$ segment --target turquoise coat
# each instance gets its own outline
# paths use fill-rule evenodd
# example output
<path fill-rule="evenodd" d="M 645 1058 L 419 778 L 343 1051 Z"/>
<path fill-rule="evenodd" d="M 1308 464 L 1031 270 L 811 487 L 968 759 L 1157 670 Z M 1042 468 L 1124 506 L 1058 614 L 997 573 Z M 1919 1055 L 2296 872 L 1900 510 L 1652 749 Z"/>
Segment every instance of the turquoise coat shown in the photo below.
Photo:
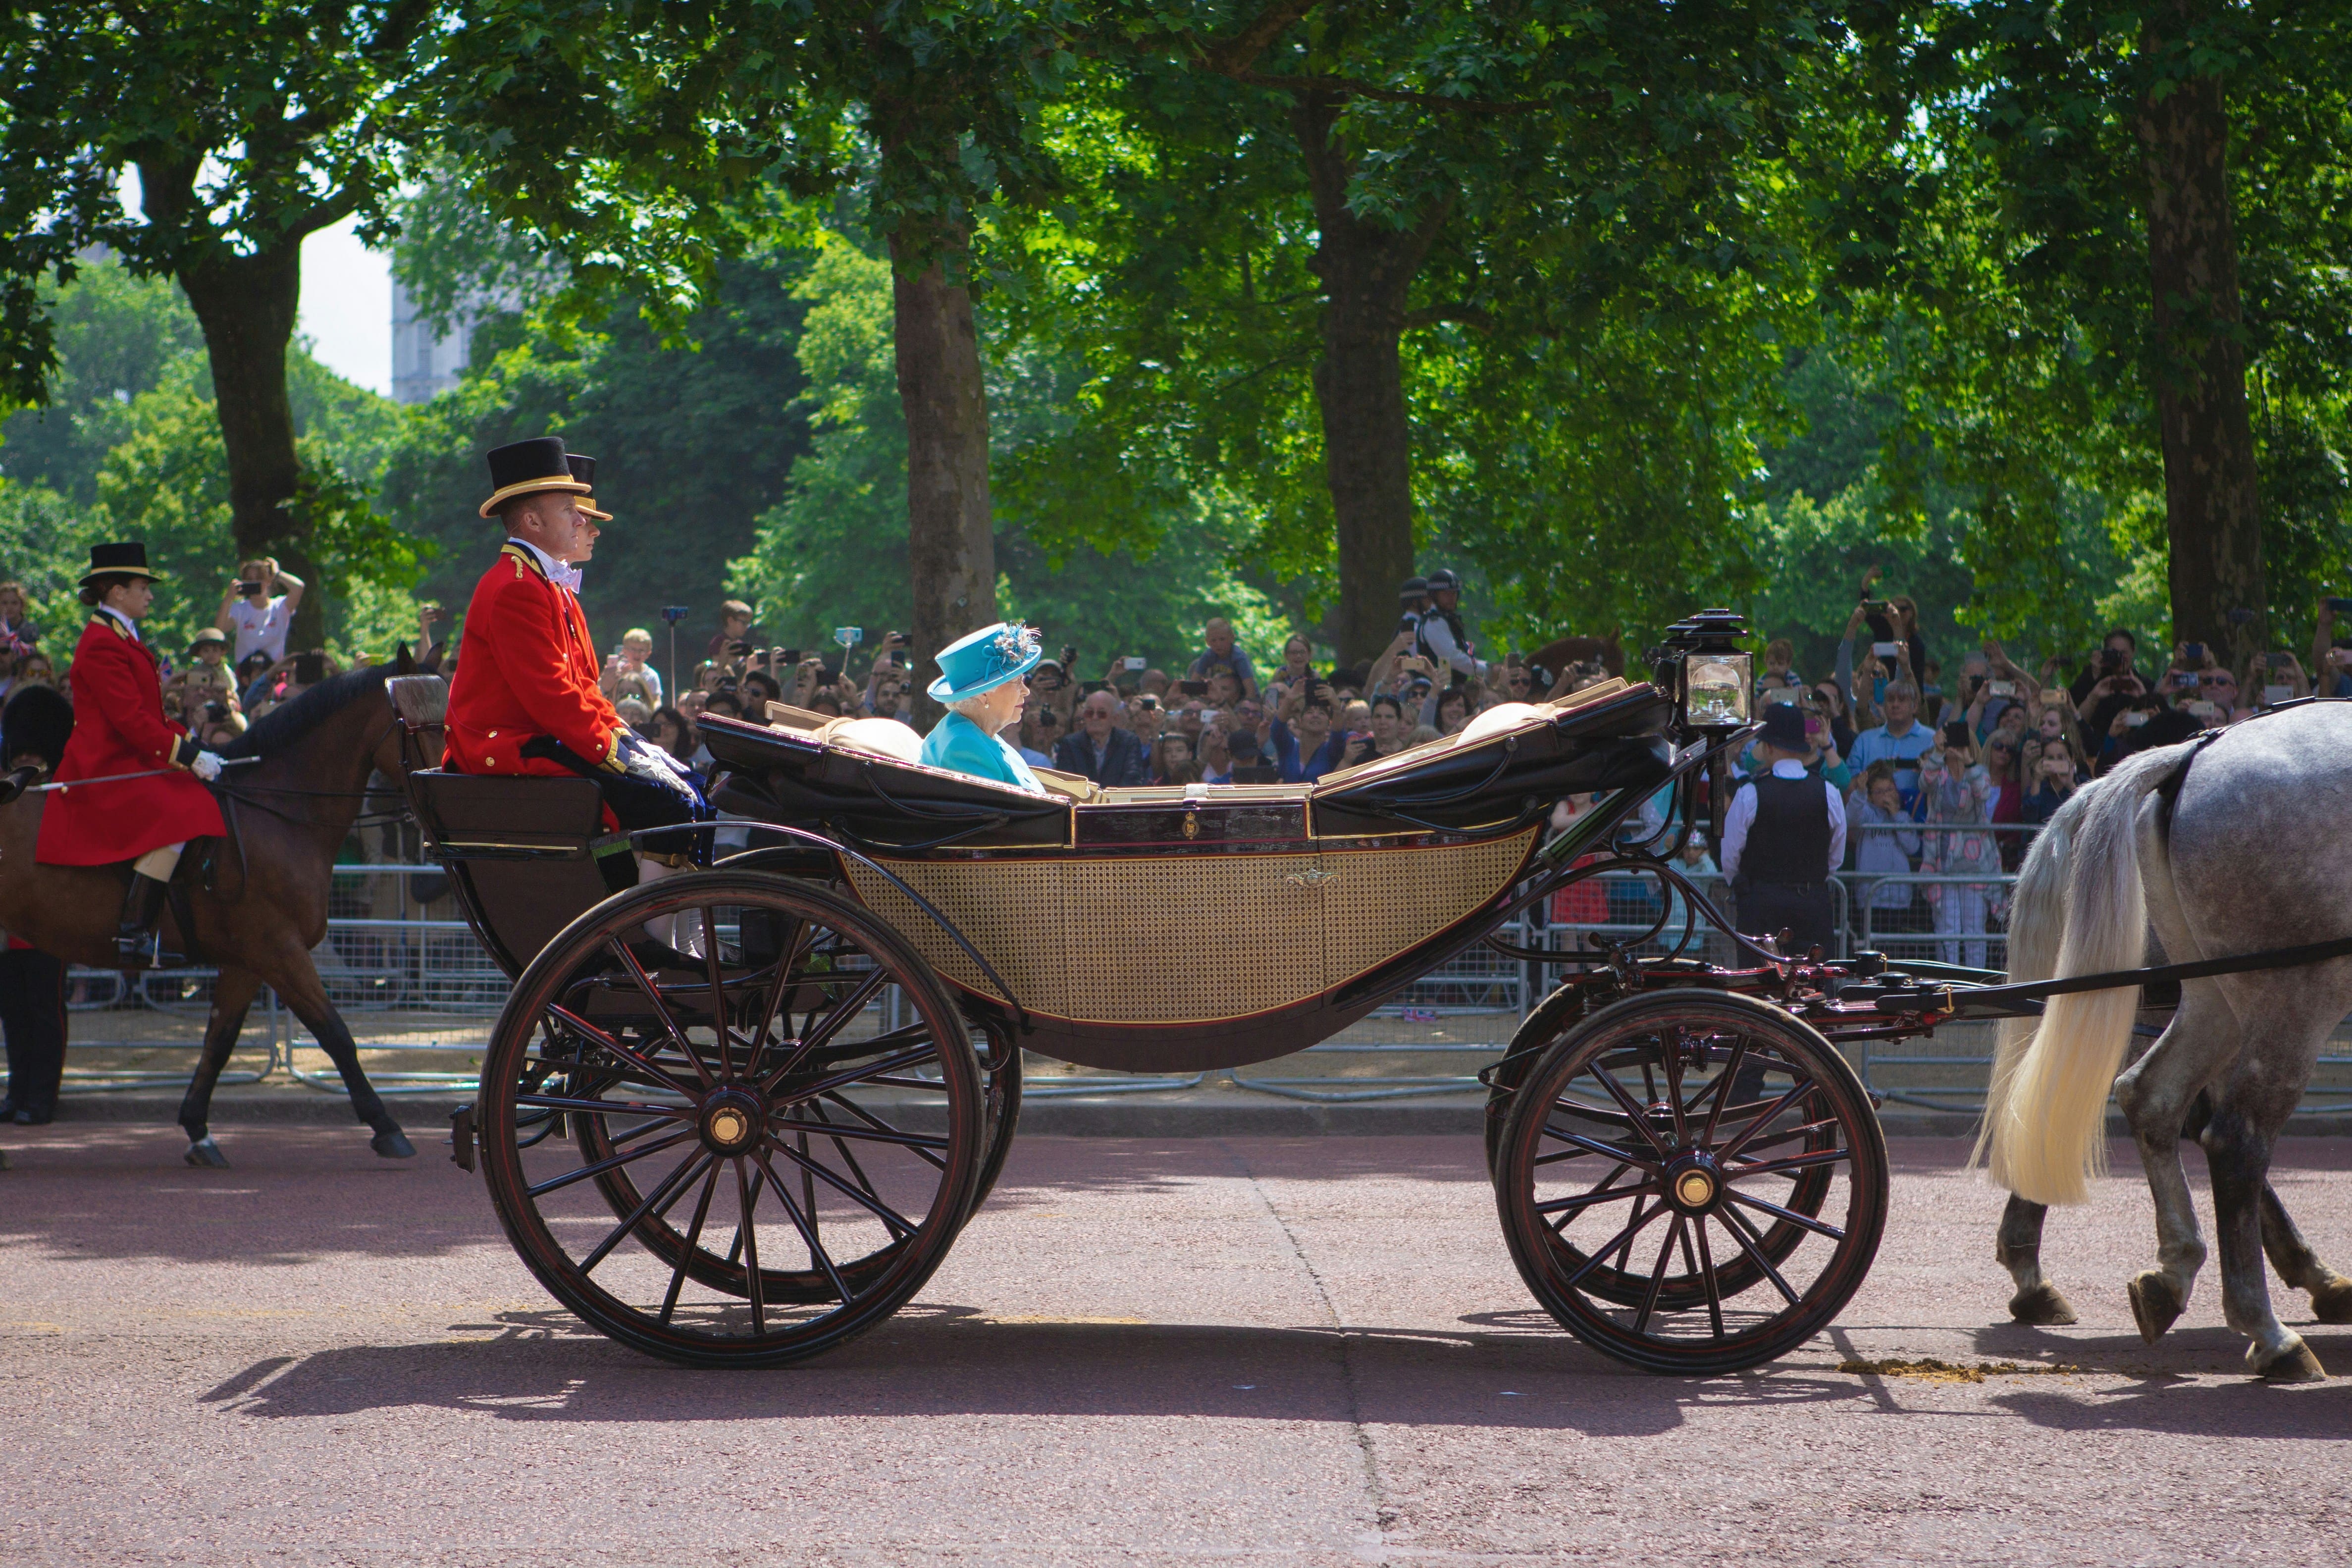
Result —
<path fill-rule="evenodd" d="M 949 712 L 923 742 L 919 759 L 925 765 L 961 773 L 1041 794 L 1046 793 L 1043 784 L 1019 753 L 999 738 L 986 732 L 960 713 Z"/>

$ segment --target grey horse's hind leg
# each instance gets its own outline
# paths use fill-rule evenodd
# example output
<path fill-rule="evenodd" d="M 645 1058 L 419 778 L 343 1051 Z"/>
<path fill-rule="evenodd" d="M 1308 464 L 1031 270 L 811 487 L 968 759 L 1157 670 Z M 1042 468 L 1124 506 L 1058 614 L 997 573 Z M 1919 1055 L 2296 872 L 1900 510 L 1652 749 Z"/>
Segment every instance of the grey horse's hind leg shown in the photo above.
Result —
<path fill-rule="evenodd" d="M 2260 1191 L 2262 1247 L 2286 1286 L 2309 1292 L 2315 1320 L 2326 1324 L 2352 1323 L 2352 1280 L 2335 1271 L 2309 1247 L 2267 1180 Z"/>
<path fill-rule="evenodd" d="M 2301 1337 L 2279 1322 L 2273 1310 L 2263 1264 L 2262 1215 L 2272 1137 L 2238 1109 L 2224 1104 L 2203 1136 L 2214 1190 L 2217 1240 L 2221 1254 L 2225 1318 L 2231 1328 L 2251 1337 L 2246 1359 L 2250 1369 L 2269 1381 L 2301 1382 L 2326 1378 L 2324 1368 Z"/>
<path fill-rule="evenodd" d="M 2178 1146 L 2192 1101 L 2239 1049 L 2240 1037 L 2235 1015 L 2210 981 L 2191 981 L 2185 985 L 2181 1005 L 2156 1046 L 2117 1078 L 2115 1092 L 2134 1135 L 2156 1205 L 2158 1268 L 2139 1273 L 2128 1285 L 2135 1321 L 2147 1342 L 2161 1337 L 2185 1309 L 2207 1253 Z"/>
<path fill-rule="evenodd" d="M 2005 1207 L 1999 1230 L 1995 1258 L 2011 1274 L 2017 1289 L 2009 1305 L 2012 1318 L 2018 1322 L 2039 1326 L 2062 1326 L 2077 1322 L 2077 1314 L 2066 1299 L 2043 1276 L 2040 1262 L 2041 1237 L 2048 1207 L 2011 1194 Z"/>

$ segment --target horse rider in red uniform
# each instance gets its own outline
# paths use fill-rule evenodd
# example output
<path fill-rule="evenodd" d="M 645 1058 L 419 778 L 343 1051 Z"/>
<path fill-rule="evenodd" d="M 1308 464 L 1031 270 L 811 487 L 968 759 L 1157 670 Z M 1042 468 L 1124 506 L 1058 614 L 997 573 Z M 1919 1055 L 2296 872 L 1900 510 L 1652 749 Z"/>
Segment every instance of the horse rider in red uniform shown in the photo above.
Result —
<path fill-rule="evenodd" d="M 35 852 L 38 863 L 72 866 L 131 865 L 116 940 L 117 957 L 127 969 L 138 965 L 141 948 L 157 922 L 171 879 L 188 840 L 226 835 L 222 815 L 208 784 L 221 771 L 221 760 L 164 715 L 158 658 L 139 635 L 137 623 L 150 612 L 158 574 L 148 569 L 143 542 L 93 545 L 89 571 L 80 582 L 80 598 L 94 610 L 74 650 L 69 673 L 76 721 L 52 782 L 71 787 L 57 788 L 44 809 Z"/>
<path fill-rule="evenodd" d="M 609 514 L 595 510 L 593 498 L 593 458 L 567 454 L 560 437 L 540 437 L 496 448 L 488 454 L 493 492 L 479 511 L 502 521 L 509 538 L 472 594 L 447 710 L 445 768 L 467 774 L 588 777 L 600 788 L 609 826 L 625 831 L 710 820 L 713 816 L 694 773 L 631 730 L 599 688 L 601 663 L 577 596 L 582 571 Z M 637 850 L 641 881 L 708 856 L 707 834 Z"/>

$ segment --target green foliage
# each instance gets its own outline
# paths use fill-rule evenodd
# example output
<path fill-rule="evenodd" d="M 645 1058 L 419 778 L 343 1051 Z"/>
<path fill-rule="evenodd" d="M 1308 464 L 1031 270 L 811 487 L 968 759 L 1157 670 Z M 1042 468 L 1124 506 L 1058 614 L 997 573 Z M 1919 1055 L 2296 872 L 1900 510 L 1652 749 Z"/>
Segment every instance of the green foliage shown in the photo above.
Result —
<path fill-rule="evenodd" d="M 837 235 L 827 235 L 794 294 L 808 305 L 798 356 L 809 387 L 802 401 L 814 430 L 808 453 L 794 463 L 786 497 L 761 517 L 754 550 L 730 563 L 730 586 L 752 604 L 778 643 L 830 650 L 830 628 L 846 625 L 867 628 L 869 641 L 911 624 L 907 562 L 906 433 L 895 383 L 890 266 Z M 1024 478 L 998 488 L 999 612 L 1042 624 L 1050 647 L 1077 643 L 1090 678 L 1115 653 L 1135 653 L 1163 664 L 1190 654 L 1206 617 L 1225 614 L 1255 647 L 1277 647 L 1289 628 L 1261 595 L 1235 577 L 1223 557 L 1243 530 L 1230 514 L 1191 496 L 1174 498 L 1189 513 L 1156 516 L 1132 547 L 1107 537 L 1103 546 L 1029 524 L 1064 493 L 1028 479 L 1018 455 L 1045 447 L 1074 420 L 1067 368 L 1041 354 L 1003 345 L 984 312 L 982 324 L 991 386 L 992 458 Z"/>
<path fill-rule="evenodd" d="M 50 382 L 48 406 L 20 410 L 0 426 L 0 472 L 49 488 L 85 506 L 96 501 L 96 475 L 108 451 L 129 437 L 131 402 L 154 387 L 184 360 L 202 356 L 202 331 L 176 284 L 167 278 L 141 278 L 111 259 L 81 265 L 72 287 L 44 290 L 44 307 L 61 340 L 69 346 Z"/>
<path fill-rule="evenodd" d="M 584 579 L 584 604 L 600 640 L 614 643 L 628 626 L 657 628 L 662 605 L 689 605 L 697 614 L 680 629 L 681 656 L 714 630 L 727 563 L 751 546 L 755 519 L 782 495 L 793 460 L 807 449 L 806 416 L 795 407 L 803 382 L 794 355 L 803 307 L 792 289 L 808 262 L 799 252 L 775 249 L 720 264 L 708 302 L 683 320 L 689 341 L 673 346 L 631 300 L 613 308 L 590 330 L 572 330 L 552 314 L 507 315 L 485 323 L 474 339 L 475 362 L 457 388 L 415 409 L 385 467 L 379 505 L 403 532 L 437 546 L 423 590 L 460 615 L 500 535 L 476 513 L 488 489 L 483 454 L 509 441 L 554 433 L 598 461 L 597 499 L 612 513 Z"/>

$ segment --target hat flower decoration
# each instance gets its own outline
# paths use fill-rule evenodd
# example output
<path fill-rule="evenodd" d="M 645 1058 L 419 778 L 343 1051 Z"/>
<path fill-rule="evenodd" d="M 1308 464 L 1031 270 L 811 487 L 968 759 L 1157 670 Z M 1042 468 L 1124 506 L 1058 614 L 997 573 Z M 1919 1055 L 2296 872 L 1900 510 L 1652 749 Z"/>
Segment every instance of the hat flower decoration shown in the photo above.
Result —
<path fill-rule="evenodd" d="M 965 636 L 940 651 L 936 659 L 943 674 L 928 688 L 931 699 L 948 705 L 982 693 L 1028 674 L 1042 660 L 1042 642 L 1036 630 L 1022 623 L 1000 622 Z"/>

